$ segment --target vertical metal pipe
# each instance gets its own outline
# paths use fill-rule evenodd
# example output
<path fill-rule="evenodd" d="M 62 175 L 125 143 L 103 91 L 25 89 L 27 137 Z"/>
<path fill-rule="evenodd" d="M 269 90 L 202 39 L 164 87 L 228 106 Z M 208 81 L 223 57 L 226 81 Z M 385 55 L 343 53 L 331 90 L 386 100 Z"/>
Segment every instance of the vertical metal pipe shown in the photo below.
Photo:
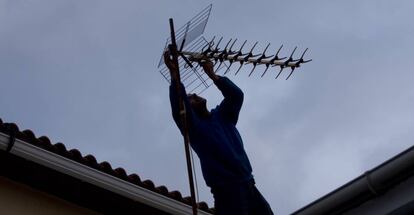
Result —
<path fill-rule="evenodd" d="M 193 213 L 193 215 L 197 215 L 197 205 L 195 197 L 194 181 L 193 177 L 192 166 L 190 155 L 190 145 L 187 123 L 186 109 L 185 108 L 184 101 L 180 94 L 181 92 L 180 79 L 180 75 L 178 75 L 178 79 L 176 83 L 176 90 L 178 97 L 180 113 L 180 118 L 183 128 L 183 132 L 185 149 L 187 168 L 189 180 L 192 205 Z M 170 51 L 173 57 L 173 62 L 178 62 L 178 57 L 177 46 L 176 42 L 174 26 L 172 17 L 169 20 L 171 35 L 171 39 L 172 47 Z"/>

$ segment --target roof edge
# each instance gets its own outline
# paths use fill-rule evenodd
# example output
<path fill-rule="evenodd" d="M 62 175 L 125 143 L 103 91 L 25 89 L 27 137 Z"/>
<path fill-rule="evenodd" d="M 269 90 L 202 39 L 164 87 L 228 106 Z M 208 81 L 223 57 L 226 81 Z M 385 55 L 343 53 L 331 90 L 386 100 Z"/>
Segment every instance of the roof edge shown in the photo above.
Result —
<path fill-rule="evenodd" d="M 152 191 L 128 182 L 103 172 L 97 170 L 85 165 L 35 146 L 19 139 L 15 139 L 14 143 L 9 153 L 42 165 L 81 180 L 123 196 L 143 203 L 166 212 L 178 215 L 191 214 L 193 209 L 190 206 Z M 0 150 L 6 151 L 9 146 L 10 136 L 0 131 Z M 199 215 L 206 215 L 211 214 L 206 211 L 198 210 Z"/>
<path fill-rule="evenodd" d="M 295 215 L 318 214 L 328 214 L 337 213 L 339 214 L 354 207 L 387 191 L 391 187 L 401 182 L 414 175 L 414 145 L 384 162 L 347 183 L 322 197 L 316 200 L 296 211 L 291 214 Z"/>

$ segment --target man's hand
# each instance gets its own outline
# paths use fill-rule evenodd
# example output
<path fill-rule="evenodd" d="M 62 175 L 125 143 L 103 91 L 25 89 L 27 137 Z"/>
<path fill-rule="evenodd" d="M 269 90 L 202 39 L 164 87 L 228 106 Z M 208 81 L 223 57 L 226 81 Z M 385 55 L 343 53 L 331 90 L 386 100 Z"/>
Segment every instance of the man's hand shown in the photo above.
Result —
<path fill-rule="evenodd" d="M 164 52 L 164 62 L 169 70 L 170 72 L 171 77 L 171 81 L 177 81 L 179 78 L 179 68 L 177 52 L 171 52 L 172 48 L 170 44 L 168 50 Z"/>
<path fill-rule="evenodd" d="M 203 59 L 200 63 L 200 64 L 203 68 L 205 72 L 210 78 L 211 79 L 215 82 L 216 81 L 219 79 L 219 76 L 216 75 L 214 71 L 213 63 L 208 59 Z"/>

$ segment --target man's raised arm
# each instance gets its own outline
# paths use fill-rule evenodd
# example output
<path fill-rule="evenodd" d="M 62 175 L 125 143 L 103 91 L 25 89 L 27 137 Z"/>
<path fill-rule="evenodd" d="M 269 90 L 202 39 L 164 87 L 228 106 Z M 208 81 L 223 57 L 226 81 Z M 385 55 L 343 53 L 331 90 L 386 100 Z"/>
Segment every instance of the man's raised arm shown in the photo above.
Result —
<path fill-rule="evenodd" d="M 171 60 L 171 55 L 167 50 L 164 54 L 164 61 L 170 72 L 171 78 L 171 82 L 169 88 L 169 94 L 171 107 L 173 118 L 174 120 L 183 135 L 183 127 L 181 121 L 180 112 L 179 95 L 183 99 L 185 107 L 187 114 L 187 123 L 189 124 L 194 118 L 194 114 L 189 103 L 186 93 L 185 88 L 182 84 L 183 83 L 178 83 L 180 85 L 179 90 L 179 92 L 177 92 L 176 85 L 178 81 L 179 79 L 179 67 L 178 62 L 175 62 L 172 58 Z"/>
<path fill-rule="evenodd" d="M 200 63 L 207 75 L 212 79 L 214 83 L 222 93 L 224 97 L 224 99 L 219 106 L 219 110 L 224 118 L 228 119 L 232 123 L 235 125 L 237 123 L 240 110 L 242 106 L 244 95 L 241 89 L 235 85 L 232 81 L 226 77 L 222 77 L 215 74 L 212 62 L 210 61 L 205 61 Z"/>

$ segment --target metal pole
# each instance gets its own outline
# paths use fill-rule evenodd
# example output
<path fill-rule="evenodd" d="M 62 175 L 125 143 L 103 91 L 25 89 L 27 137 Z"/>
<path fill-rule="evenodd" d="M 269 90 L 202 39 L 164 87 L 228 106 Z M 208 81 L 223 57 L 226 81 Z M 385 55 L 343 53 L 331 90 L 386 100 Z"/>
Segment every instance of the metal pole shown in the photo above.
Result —
<path fill-rule="evenodd" d="M 183 98 L 182 98 L 181 94 L 180 77 L 179 73 L 178 78 L 176 85 L 176 90 L 178 97 L 180 113 L 180 118 L 182 126 L 183 132 L 185 149 L 187 168 L 189 180 L 193 215 L 197 215 L 197 205 L 195 197 L 194 181 L 193 177 L 192 166 L 190 155 L 189 136 L 187 124 L 186 111 Z M 172 55 L 174 62 L 178 62 L 178 54 L 174 28 L 173 20 L 171 17 L 169 20 L 171 35 L 171 47 L 170 52 Z"/>

